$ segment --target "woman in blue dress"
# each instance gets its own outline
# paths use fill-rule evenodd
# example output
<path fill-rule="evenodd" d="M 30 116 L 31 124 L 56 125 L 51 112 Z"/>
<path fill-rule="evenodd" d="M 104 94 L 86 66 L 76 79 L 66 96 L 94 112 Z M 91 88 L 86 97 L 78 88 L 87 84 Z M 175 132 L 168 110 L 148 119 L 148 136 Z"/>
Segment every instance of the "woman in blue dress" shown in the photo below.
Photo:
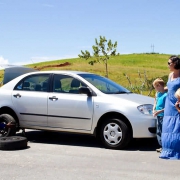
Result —
<path fill-rule="evenodd" d="M 160 155 L 160 158 L 167 159 L 180 159 L 180 114 L 175 107 L 175 104 L 177 100 L 175 96 L 175 93 L 178 88 L 180 88 L 180 59 L 176 56 L 171 56 L 168 61 L 168 65 L 171 72 L 172 71 L 169 75 L 168 81 L 167 83 L 168 93 L 166 99 L 165 105 L 163 122 L 162 133 L 162 151 Z"/>

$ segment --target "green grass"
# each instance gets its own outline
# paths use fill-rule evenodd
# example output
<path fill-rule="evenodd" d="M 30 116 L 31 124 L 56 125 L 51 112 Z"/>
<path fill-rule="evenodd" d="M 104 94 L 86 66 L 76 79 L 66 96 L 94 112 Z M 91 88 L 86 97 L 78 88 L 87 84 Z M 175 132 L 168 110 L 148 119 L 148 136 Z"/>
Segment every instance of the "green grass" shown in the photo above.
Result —
<path fill-rule="evenodd" d="M 110 79 L 122 85 L 123 86 L 128 87 L 129 85 L 127 78 L 122 74 L 126 74 L 130 79 L 132 84 L 136 84 L 138 87 L 141 83 L 142 82 L 140 81 L 144 79 L 144 75 L 146 75 L 149 80 L 152 80 L 158 77 L 161 77 L 166 76 L 169 74 L 169 70 L 167 66 L 167 62 L 170 55 L 166 54 L 128 54 L 126 55 L 121 55 L 112 57 L 108 62 L 109 79 Z M 44 68 L 43 71 L 46 70 L 72 70 L 85 71 L 94 73 L 105 76 L 105 65 L 102 63 L 98 63 L 93 65 L 93 66 L 88 64 L 88 60 L 86 60 L 78 58 L 77 58 L 72 59 L 56 60 L 53 61 L 37 63 L 35 64 L 31 64 L 27 65 L 27 67 L 36 68 L 40 68 L 43 66 L 52 65 L 56 65 L 61 64 L 67 62 L 71 63 L 71 65 L 63 67 L 58 67 Z M 2 81 L 3 75 L 1 70 L 0 73 L 0 82 Z M 138 72 L 139 71 L 142 77 L 140 80 Z"/>

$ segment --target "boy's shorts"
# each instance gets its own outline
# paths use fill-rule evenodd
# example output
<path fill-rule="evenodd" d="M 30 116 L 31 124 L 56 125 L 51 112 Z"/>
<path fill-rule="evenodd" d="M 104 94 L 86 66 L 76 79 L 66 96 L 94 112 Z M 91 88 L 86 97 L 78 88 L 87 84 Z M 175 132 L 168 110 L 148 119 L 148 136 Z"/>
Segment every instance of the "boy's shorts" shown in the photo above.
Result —
<path fill-rule="evenodd" d="M 156 133 L 158 142 L 160 146 L 162 146 L 161 139 L 162 130 L 163 116 L 157 116 L 157 129 Z"/>

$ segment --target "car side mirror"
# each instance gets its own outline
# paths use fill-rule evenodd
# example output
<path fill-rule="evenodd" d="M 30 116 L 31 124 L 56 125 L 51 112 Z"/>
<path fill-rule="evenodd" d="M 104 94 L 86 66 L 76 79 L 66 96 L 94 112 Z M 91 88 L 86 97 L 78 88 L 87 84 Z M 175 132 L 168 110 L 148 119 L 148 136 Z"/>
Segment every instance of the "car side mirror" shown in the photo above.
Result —
<path fill-rule="evenodd" d="M 92 96 L 92 91 L 87 87 L 86 87 L 83 86 L 79 88 L 79 94 L 87 94 L 88 96 Z"/>

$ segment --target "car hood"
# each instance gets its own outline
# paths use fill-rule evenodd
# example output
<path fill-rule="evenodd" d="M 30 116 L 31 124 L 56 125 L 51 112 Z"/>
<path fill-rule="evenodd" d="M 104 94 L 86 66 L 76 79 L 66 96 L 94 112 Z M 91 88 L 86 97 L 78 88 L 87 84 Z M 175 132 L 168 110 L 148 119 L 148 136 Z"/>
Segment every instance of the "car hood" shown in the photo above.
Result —
<path fill-rule="evenodd" d="M 125 93 L 127 94 L 122 94 L 110 95 L 112 96 L 116 99 L 119 98 L 121 100 L 133 102 L 139 104 L 139 105 L 144 104 L 154 104 L 154 98 L 148 96 L 132 93 Z"/>

